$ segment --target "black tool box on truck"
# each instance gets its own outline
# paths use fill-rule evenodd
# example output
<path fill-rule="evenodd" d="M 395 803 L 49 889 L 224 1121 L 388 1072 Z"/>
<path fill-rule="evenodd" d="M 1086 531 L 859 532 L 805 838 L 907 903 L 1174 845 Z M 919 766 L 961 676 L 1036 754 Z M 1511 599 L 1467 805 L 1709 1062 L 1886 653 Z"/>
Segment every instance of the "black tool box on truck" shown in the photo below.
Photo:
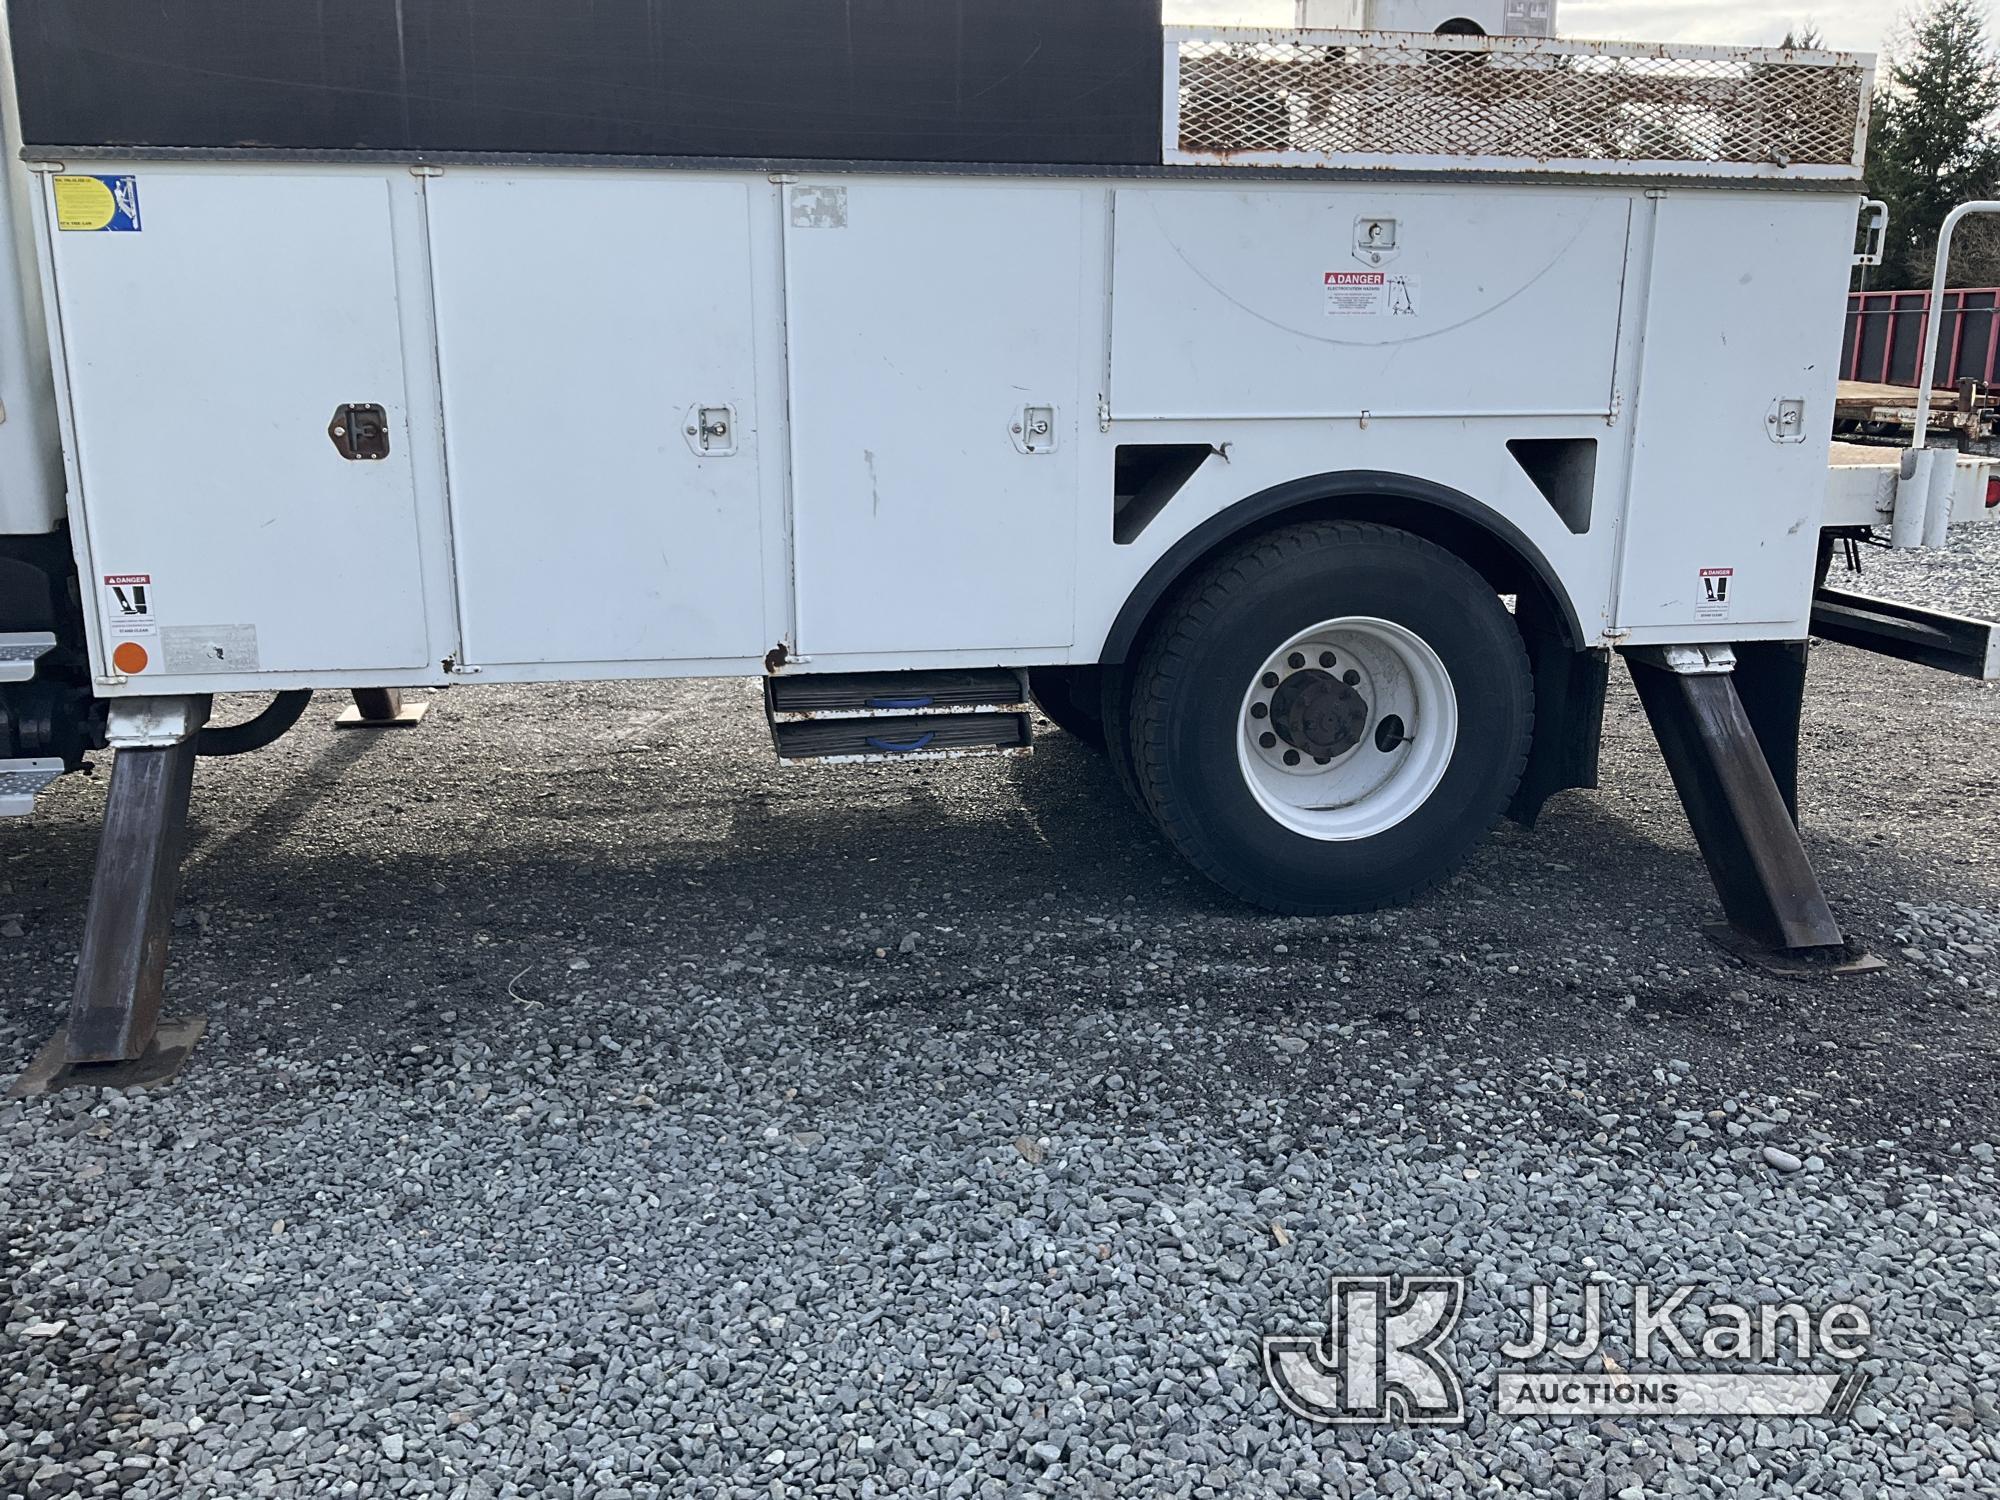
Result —
<path fill-rule="evenodd" d="M 991 164 L 1157 165 L 1160 157 L 1162 67 L 1158 0 L 460 0 L 9 0 L 25 142 L 31 147 L 310 151 Z"/>

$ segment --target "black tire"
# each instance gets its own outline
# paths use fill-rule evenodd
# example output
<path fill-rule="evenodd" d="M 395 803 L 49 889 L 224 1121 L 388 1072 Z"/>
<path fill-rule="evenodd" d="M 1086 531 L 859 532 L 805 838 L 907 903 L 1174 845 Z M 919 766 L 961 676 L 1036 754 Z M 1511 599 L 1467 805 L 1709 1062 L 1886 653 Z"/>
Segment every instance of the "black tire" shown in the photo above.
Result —
<path fill-rule="evenodd" d="M 1103 751 L 1107 745 L 1101 706 L 1101 668 L 1095 667 L 1030 668 L 1028 677 L 1031 695 L 1040 711 L 1061 729 L 1092 749 Z"/>
<path fill-rule="evenodd" d="M 1501 816 L 1522 777 L 1533 729 L 1532 678 L 1520 633 L 1491 586 L 1463 561 L 1432 543 L 1385 526 L 1343 522 L 1292 526 L 1263 536 L 1218 560 L 1186 588 L 1146 644 L 1134 677 L 1131 732 L 1134 766 L 1147 804 L 1175 849 L 1223 889 L 1256 906 L 1294 915 L 1365 911 L 1411 899 L 1449 876 Z M 1267 812 L 1250 789 L 1237 755 L 1243 695 L 1267 655 L 1296 633 L 1332 616 L 1364 616 L 1390 621 L 1421 638 L 1445 667 L 1458 701 L 1458 738 L 1435 790 L 1402 821 L 1372 836 L 1330 843 L 1293 831 Z"/>
<path fill-rule="evenodd" d="M 1106 752 L 1117 782 L 1135 808 L 1142 814 L 1151 817 L 1151 812 L 1139 783 L 1132 746 L 1131 715 L 1133 673 L 1127 664 L 1115 664 L 1103 668 L 1100 692 L 1101 718 L 1105 728 Z"/>

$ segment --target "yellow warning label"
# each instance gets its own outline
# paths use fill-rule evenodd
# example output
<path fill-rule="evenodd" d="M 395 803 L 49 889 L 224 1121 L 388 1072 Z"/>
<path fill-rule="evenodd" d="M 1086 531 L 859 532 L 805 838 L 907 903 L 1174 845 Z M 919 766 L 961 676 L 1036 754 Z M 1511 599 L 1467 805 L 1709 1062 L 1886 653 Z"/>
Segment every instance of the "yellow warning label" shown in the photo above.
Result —
<path fill-rule="evenodd" d="M 111 177 L 61 174 L 52 178 L 57 228 L 65 232 L 136 231 L 140 228 L 136 179 L 129 176 Z"/>

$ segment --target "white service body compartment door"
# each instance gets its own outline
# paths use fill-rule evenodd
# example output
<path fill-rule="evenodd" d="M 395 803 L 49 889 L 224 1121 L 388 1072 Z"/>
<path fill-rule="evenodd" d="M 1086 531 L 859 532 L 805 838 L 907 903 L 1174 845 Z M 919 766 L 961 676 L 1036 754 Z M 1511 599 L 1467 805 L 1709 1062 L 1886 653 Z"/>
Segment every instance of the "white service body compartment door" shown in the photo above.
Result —
<path fill-rule="evenodd" d="M 1630 196 L 1620 192 L 1535 191 L 1514 187 L 1314 187 L 1243 190 L 1222 186 L 1125 187 L 1116 194 L 1111 405 L 1114 418 L 1603 415 L 1611 408 L 1630 211 Z"/>
<path fill-rule="evenodd" d="M 338 171 L 203 170 L 148 167 L 88 174 L 131 202 L 94 229 L 88 190 L 55 175 L 45 180 L 78 477 L 95 577 L 85 580 L 106 662 L 139 689 L 168 688 L 170 680 L 313 672 L 375 672 L 432 666 L 426 628 L 393 217 L 418 210 L 414 178 Z M 346 459 L 329 433 L 337 407 L 377 404 L 387 412 L 387 458 Z"/>
<path fill-rule="evenodd" d="M 765 629 L 751 229 L 751 185 L 653 172 L 625 176 L 579 170 L 506 172 L 453 168 L 428 185 L 446 438 L 465 655 L 471 665 L 630 663 L 761 657 L 773 643 Z M 727 431 L 688 434 L 704 410 Z"/>
<path fill-rule="evenodd" d="M 1079 438 L 1082 411 L 1080 299 L 1086 264 L 1083 190 L 1067 185 L 937 180 L 793 184 L 787 206 L 794 449 L 794 516 L 800 649 L 812 655 L 1061 647 L 1073 641 Z"/>
<path fill-rule="evenodd" d="M 1731 627 L 1766 625 L 1751 636 L 1805 635 L 1809 621 L 1815 557 L 1828 486 L 1827 467 L 1856 205 L 1852 196 L 1672 191 L 1657 203 L 1616 624 L 1649 640 L 1728 639 Z"/>

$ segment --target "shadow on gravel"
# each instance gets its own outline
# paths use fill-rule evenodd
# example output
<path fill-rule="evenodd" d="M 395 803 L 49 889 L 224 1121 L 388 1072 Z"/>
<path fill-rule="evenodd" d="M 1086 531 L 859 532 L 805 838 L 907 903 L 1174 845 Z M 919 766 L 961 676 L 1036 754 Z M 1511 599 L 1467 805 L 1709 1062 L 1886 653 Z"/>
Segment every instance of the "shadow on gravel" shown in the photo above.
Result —
<path fill-rule="evenodd" d="M 303 743 L 293 765 L 205 768 L 169 979 L 170 1010 L 212 1015 L 208 1053 L 463 1041 L 506 1019 L 559 1041 L 573 1033 L 572 1006 L 615 1003 L 621 1030 L 672 1032 L 685 991 L 805 997 L 804 1021 L 891 1048 L 908 1028 L 1043 1040 L 1096 1015 L 1202 1015 L 1228 1043 L 1179 1065 L 1194 1083 L 1215 1069 L 1243 1068 L 1281 1092 L 1310 1087 L 1358 1050 L 1395 1049 L 1442 1068 L 1475 1057 L 1502 1077 L 1562 1055 L 1640 1076 L 1669 1056 L 1692 1056 L 1747 1090 L 1788 1077 L 1889 1112 L 1920 1113 L 1943 1054 L 1955 1087 L 1987 1087 L 1992 1018 L 1893 949 L 1897 902 L 1968 900 L 1966 889 L 1897 848 L 1815 824 L 1813 848 L 1849 928 L 1897 966 L 1873 981 L 1802 984 L 1746 972 L 1700 936 L 1717 903 L 1654 757 L 1618 754 L 1605 792 L 1562 795 L 1532 833 L 1505 823 L 1476 851 L 1463 874 L 1412 907 L 1343 921 L 1281 920 L 1239 905 L 1188 873 L 1116 784 L 1103 758 L 1052 734 L 1032 760 L 913 770 L 778 773 L 740 761 L 682 765 L 663 755 L 585 759 L 550 776 L 493 776 L 493 764 L 404 764 L 412 743 L 365 736 Z M 60 1018 L 90 877 L 95 821 L 77 806 L 35 831 L 33 881 L 14 875 L 0 910 L 26 914 L 27 935 L 0 948 L 0 981 L 13 977 L 7 1045 L 21 1063 Z M 1273 1035 L 1303 1030 L 1325 1039 L 1300 1061 L 1273 1049 Z"/>
<path fill-rule="evenodd" d="M 200 798 L 196 796 L 184 874 L 192 878 L 208 866 L 225 867 L 251 852 L 270 848 L 307 820 L 318 807 L 330 797 L 343 795 L 338 779 L 367 759 L 382 742 L 379 734 L 358 731 L 336 736 L 308 764 L 292 769 L 279 794 L 250 819 L 217 838 L 215 827 L 200 819 Z"/>

